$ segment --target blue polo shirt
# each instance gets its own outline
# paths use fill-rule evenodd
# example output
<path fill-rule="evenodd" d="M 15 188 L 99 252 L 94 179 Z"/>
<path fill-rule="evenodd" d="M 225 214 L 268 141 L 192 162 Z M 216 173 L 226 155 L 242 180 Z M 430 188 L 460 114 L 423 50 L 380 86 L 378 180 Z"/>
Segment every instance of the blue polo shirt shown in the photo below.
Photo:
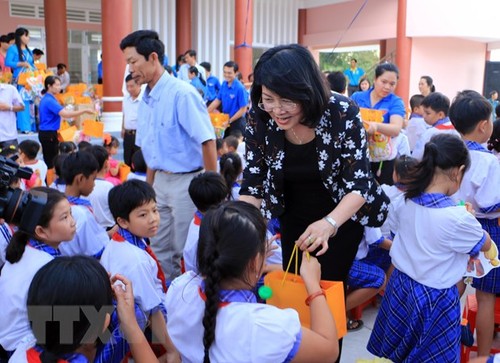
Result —
<path fill-rule="evenodd" d="M 208 114 L 206 105 L 197 90 L 191 84 L 169 75 L 166 70 L 151 90 L 148 86 L 139 105 L 137 125 L 136 144 L 141 147 L 144 158 L 149 168 L 177 173 L 191 171 L 203 166 L 202 143 L 206 141 L 215 139 L 215 133 Z"/>
<path fill-rule="evenodd" d="M 222 105 L 222 111 L 227 114 L 231 117 L 241 108 L 248 105 L 248 98 L 246 90 L 242 84 L 238 79 L 235 79 L 229 87 L 227 81 L 224 81 L 222 85 L 219 93 L 217 99 L 221 101 Z"/>
<path fill-rule="evenodd" d="M 61 118 L 59 115 L 59 113 L 63 108 L 52 94 L 46 93 L 42 98 L 39 105 L 39 114 L 40 120 L 39 131 L 56 131 L 60 128 Z"/>
<path fill-rule="evenodd" d="M 373 90 L 373 87 L 365 91 L 359 92 L 355 92 L 350 98 L 357 103 L 359 107 L 361 107 L 378 110 L 383 110 L 387 112 L 384 115 L 384 123 L 390 123 L 390 117 L 393 115 L 399 115 L 405 118 L 406 111 L 402 99 L 394 94 L 390 94 L 378 102 L 374 105 L 371 105 L 370 95 Z"/>
<path fill-rule="evenodd" d="M 357 68 L 353 70 L 349 68 L 344 71 L 344 75 L 348 78 L 350 87 L 351 86 L 358 86 L 360 79 L 365 73 L 365 71 L 361 68 Z"/>

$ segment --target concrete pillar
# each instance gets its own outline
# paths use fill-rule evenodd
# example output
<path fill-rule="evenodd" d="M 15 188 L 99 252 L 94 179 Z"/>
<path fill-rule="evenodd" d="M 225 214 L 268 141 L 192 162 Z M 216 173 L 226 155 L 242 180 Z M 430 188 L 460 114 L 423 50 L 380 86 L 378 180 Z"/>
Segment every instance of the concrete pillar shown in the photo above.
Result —
<path fill-rule="evenodd" d="M 178 55 L 183 54 L 188 50 L 192 48 L 192 15 L 191 0 L 176 0 L 176 51 L 177 53 L 175 59 Z"/>
<path fill-rule="evenodd" d="M 119 47 L 121 40 L 127 35 L 132 32 L 132 0 L 101 0 L 102 18 L 103 72 L 103 90 L 104 112 L 117 112 L 121 111 L 122 102 L 121 104 L 123 78 L 126 64 L 122 52 Z"/>
<path fill-rule="evenodd" d="M 304 37 L 307 31 L 307 9 L 299 9 L 298 16 L 298 43 L 304 45 Z"/>
<path fill-rule="evenodd" d="M 62 63 L 68 66 L 68 40 L 66 14 L 66 0 L 44 0 L 44 7 L 45 17 L 44 22 L 46 34 L 46 51 L 47 67 L 55 67 L 58 63 Z"/>
<path fill-rule="evenodd" d="M 248 75 L 252 72 L 253 52 L 252 46 L 253 40 L 253 0 L 235 0 L 235 36 L 234 57 L 236 62 L 243 77 L 244 82 L 248 82 Z"/>
<path fill-rule="evenodd" d="M 411 59 L 412 39 L 406 36 L 407 1 L 408 0 L 398 0 L 397 25 L 396 54 L 396 63 L 399 68 L 400 72 L 398 84 L 396 91 L 396 94 L 403 99 L 404 104 L 407 105 L 409 101 Z"/>

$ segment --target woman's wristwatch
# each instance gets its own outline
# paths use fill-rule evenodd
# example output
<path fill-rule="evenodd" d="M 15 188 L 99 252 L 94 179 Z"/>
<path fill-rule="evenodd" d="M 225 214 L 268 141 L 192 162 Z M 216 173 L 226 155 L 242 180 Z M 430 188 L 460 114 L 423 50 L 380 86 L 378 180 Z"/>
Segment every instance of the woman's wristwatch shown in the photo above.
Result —
<path fill-rule="evenodd" d="M 331 217 L 328 215 L 322 218 L 329 223 L 334 229 L 334 232 L 329 236 L 332 237 L 336 234 L 338 230 L 338 226 L 336 221 Z"/>

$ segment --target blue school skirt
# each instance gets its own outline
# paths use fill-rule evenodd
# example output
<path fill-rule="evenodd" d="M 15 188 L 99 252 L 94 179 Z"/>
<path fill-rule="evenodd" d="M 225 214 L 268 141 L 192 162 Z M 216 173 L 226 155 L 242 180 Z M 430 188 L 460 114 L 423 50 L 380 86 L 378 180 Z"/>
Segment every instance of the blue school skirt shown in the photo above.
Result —
<path fill-rule="evenodd" d="M 417 362 L 455 363 L 459 362 L 460 336 L 460 308 L 458 291 L 456 286 L 445 289 L 435 289 L 418 283 L 396 268 L 390 278 L 367 348 L 372 354 L 389 359 L 395 363 L 404 362 L 410 363 Z"/>
<path fill-rule="evenodd" d="M 478 290 L 485 292 L 492 293 L 500 293 L 500 267 L 492 270 L 485 276 L 481 278 L 474 278 L 472 286 Z M 496 245 L 500 252 L 500 230 L 499 221 L 497 218 L 491 219 L 478 218 L 478 220 L 481 224 L 484 230 L 488 232 L 492 240 Z"/>
<path fill-rule="evenodd" d="M 371 288 L 380 288 L 383 284 L 385 280 L 385 272 L 379 267 L 369 263 L 367 263 L 363 260 L 354 260 L 348 275 L 347 284 L 350 289 Z"/>

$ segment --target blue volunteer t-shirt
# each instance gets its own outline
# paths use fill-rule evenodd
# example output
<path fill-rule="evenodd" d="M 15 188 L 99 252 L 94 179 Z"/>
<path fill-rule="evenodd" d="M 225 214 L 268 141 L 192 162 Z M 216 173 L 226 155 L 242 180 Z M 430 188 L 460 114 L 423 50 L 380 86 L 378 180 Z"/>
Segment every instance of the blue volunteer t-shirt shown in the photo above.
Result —
<path fill-rule="evenodd" d="M 231 118 L 241 107 L 247 106 L 248 102 L 248 98 L 246 90 L 239 80 L 235 79 L 230 87 L 227 82 L 228 81 L 224 81 L 222 85 L 219 93 L 217 97 L 222 103 L 222 112 L 228 114 Z"/>
<path fill-rule="evenodd" d="M 40 125 L 39 127 L 40 131 L 56 131 L 60 128 L 61 118 L 59 115 L 59 113 L 63 108 L 52 94 L 46 93 L 42 98 L 39 105 L 39 109 Z"/>
<path fill-rule="evenodd" d="M 355 92 L 351 97 L 352 100 L 356 102 L 359 107 L 387 111 L 384 115 L 384 123 L 389 123 L 391 115 L 399 115 L 404 118 L 406 111 L 402 99 L 394 94 L 390 94 L 372 106 L 371 104 L 370 95 L 373 90 L 373 88 L 368 89 L 368 90 L 360 92 Z"/>

